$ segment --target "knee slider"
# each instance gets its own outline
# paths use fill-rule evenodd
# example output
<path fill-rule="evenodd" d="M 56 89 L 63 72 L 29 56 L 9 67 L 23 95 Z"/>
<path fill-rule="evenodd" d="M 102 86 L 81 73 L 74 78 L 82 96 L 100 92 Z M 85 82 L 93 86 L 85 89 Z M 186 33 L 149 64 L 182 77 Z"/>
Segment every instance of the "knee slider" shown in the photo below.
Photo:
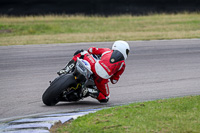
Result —
<path fill-rule="evenodd" d="M 101 103 L 106 103 L 110 100 L 108 99 L 102 99 L 98 101 Z"/>

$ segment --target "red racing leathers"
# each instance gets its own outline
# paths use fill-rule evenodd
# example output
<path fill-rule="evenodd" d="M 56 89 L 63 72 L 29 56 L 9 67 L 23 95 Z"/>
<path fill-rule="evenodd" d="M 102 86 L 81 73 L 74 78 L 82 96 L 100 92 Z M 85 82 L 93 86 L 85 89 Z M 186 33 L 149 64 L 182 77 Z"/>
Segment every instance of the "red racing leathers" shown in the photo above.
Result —
<path fill-rule="evenodd" d="M 100 91 L 98 96 L 97 99 L 101 102 L 107 102 L 109 98 L 110 94 L 108 84 L 110 78 L 111 83 L 116 84 L 119 79 L 121 74 L 124 72 L 125 68 L 125 63 L 124 58 L 120 58 L 120 54 L 118 54 L 112 50 L 111 50 L 108 48 L 100 48 L 90 47 L 88 50 L 88 52 L 86 51 L 81 52 L 77 54 L 73 57 L 73 60 L 76 61 L 77 59 L 77 57 L 81 57 L 82 56 L 84 60 L 86 60 L 90 63 L 92 72 L 94 73 L 94 75 L 93 77 L 96 85 L 99 91 Z M 99 60 L 95 60 L 90 54 L 100 55 L 101 57 L 101 59 Z"/>

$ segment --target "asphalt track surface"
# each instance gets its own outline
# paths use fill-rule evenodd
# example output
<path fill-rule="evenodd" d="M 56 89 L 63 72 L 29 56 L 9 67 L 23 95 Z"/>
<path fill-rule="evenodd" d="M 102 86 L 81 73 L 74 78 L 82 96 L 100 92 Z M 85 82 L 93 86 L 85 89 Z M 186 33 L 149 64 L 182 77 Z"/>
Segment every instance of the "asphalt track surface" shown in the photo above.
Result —
<path fill-rule="evenodd" d="M 185 39 L 181 40 L 141 41 L 135 41 L 129 42 L 131 49 L 130 55 L 126 61 L 126 69 L 119 82 L 114 85 L 110 84 L 111 100 L 106 104 L 101 104 L 96 100 L 91 98 L 87 98 L 78 102 L 69 103 L 65 102 L 60 103 L 56 106 L 50 107 L 44 105 L 41 98 L 43 93 L 49 85 L 49 81 L 55 79 L 57 71 L 64 67 L 67 62 L 71 59 L 74 52 L 78 49 L 86 49 L 91 46 L 102 47 L 107 47 L 111 48 L 113 42 L 92 43 L 58 44 L 28 45 L 22 46 L 23 45 L 15 46 L 0 46 L 0 121 L 1 121 L 33 115 L 46 114 L 58 112 L 67 112 L 84 109 L 110 106 L 134 102 L 151 100 L 192 95 L 200 95 L 200 39 Z"/>

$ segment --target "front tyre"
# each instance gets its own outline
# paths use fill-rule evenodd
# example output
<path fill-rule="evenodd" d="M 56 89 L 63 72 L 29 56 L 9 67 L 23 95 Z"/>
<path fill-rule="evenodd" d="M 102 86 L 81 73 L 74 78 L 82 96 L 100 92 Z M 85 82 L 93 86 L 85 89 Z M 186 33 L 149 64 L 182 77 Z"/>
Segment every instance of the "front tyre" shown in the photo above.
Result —
<path fill-rule="evenodd" d="M 76 81 L 73 75 L 71 74 L 65 74 L 67 75 L 62 75 L 54 80 L 47 89 L 44 93 L 42 97 L 43 103 L 48 106 L 52 106 L 58 103 L 61 97 L 62 92 L 67 88 L 73 86 L 77 85 L 76 84 Z"/>

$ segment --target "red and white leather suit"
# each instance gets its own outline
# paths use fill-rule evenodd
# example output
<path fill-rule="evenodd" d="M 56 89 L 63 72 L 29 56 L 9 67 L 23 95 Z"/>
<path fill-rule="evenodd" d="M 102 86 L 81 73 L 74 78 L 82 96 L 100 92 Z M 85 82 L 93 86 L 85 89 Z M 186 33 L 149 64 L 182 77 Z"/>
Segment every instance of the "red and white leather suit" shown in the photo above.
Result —
<path fill-rule="evenodd" d="M 100 102 L 107 102 L 109 98 L 110 95 L 108 83 L 110 78 L 111 83 L 116 84 L 119 79 L 121 74 L 124 72 L 125 68 L 125 62 L 124 60 L 116 61 L 115 60 L 112 55 L 114 51 L 108 48 L 100 48 L 90 47 L 88 50 L 88 52 L 86 51 L 80 53 L 74 56 L 73 59 L 75 62 L 77 59 L 77 57 L 79 57 L 83 56 L 83 59 L 88 61 L 90 63 L 92 72 L 94 73 L 94 80 L 97 87 L 100 92 L 97 98 Z M 101 59 L 96 61 L 93 57 L 93 56 L 89 54 L 101 55 Z"/>

